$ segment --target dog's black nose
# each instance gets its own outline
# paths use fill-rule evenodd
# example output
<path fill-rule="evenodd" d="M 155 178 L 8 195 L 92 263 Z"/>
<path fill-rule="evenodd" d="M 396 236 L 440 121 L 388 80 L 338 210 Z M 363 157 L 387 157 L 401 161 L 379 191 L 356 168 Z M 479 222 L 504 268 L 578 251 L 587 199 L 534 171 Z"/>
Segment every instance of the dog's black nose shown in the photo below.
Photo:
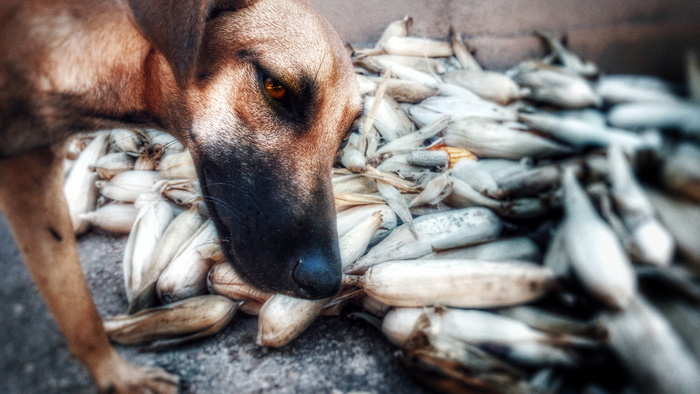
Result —
<path fill-rule="evenodd" d="M 316 257 L 307 257 L 298 260 L 292 274 L 292 277 L 298 288 L 295 293 L 300 297 L 313 300 L 331 297 L 337 294 L 340 290 L 342 273 L 339 267 L 335 267 L 322 258 Z"/>

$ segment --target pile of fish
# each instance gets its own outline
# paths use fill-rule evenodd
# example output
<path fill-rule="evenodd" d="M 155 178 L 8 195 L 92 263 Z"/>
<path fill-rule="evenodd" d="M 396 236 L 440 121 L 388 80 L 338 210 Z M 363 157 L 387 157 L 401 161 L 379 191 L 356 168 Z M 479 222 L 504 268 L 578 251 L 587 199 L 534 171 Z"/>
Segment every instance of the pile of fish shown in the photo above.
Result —
<path fill-rule="evenodd" d="M 339 154 L 332 175 L 345 288 L 333 299 L 311 301 L 258 291 L 242 281 L 221 253 L 213 226 L 202 203 L 192 159 L 182 145 L 165 133 L 151 130 L 113 130 L 74 139 L 69 146 L 66 191 L 77 234 L 93 226 L 128 235 L 123 262 L 129 312 L 106 320 L 105 326 L 113 341 L 159 348 L 211 334 L 228 325 L 237 310 L 259 317 L 258 345 L 268 347 L 283 347 L 307 329 L 318 316 L 343 314 L 375 324 L 400 351 L 400 358 L 416 379 L 439 391 L 510 392 L 557 392 L 561 391 L 695 393 L 700 385 L 700 67 L 695 53 L 687 53 L 687 86 L 678 86 L 651 76 L 603 75 L 593 63 L 582 61 L 549 32 L 537 32 L 550 52 L 545 58 L 525 61 L 504 73 L 483 70 L 458 33 L 445 42 L 409 36 L 410 17 L 390 24 L 375 47 L 353 50 L 357 76 L 367 106 L 364 124 Z"/>

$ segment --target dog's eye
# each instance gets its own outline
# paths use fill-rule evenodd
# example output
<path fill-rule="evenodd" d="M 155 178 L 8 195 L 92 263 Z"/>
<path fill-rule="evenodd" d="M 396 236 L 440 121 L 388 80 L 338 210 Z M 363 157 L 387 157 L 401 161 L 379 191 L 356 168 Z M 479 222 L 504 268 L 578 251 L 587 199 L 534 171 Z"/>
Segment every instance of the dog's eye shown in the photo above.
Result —
<path fill-rule="evenodd" d="M 287 92 L 287 88 L 283 84 L 277 80 L 271 77 L 265 77 L 263 83 L 265 90 L 269 97 L 275 100 L 279 101 L 283 100 L 286 96 Z"/>

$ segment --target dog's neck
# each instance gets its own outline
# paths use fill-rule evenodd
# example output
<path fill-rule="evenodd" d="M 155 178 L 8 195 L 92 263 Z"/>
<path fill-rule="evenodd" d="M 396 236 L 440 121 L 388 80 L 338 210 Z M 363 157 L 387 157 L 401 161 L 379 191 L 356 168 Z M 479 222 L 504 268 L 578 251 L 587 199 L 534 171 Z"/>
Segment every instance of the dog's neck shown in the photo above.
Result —
<path fill-rule="evenodd" d="M 0 43 L 0 74 L 6 74 L 4 86 L 0 87 L 0 157 L 13 155 L 59 141 L 72 133 L 124 126 L 148 126 L 170 130 L 176 133 L 186 127 L 186 110 L 174 107 L 182 93 L 177 87 L 165 59 L 140 35 L 123 10 L 109 2 L 97 2 L 93 9 L 68 10 L 59 6 L 54 10 L 43 8 L 41 16 L 31 19 L 31 37 L 26 38 L 26 45 L 8 40 Z M 90 18 L 75 18 L 75 12 L 90 13 Z M 7 37 L 12 37 L 12 26 L 2 33 Z"/>

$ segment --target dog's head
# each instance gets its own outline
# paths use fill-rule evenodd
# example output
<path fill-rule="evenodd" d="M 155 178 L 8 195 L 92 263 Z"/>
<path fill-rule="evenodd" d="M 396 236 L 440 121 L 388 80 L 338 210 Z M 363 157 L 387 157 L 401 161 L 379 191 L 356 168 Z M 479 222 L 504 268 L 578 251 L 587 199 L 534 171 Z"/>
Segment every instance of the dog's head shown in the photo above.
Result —
<path fill-rule="evenodd" d="M 134 6 L 137 23 L 166 59 L 188 103 L 186 117 L 191 123 L 189 130 L 180 136 L 190 149 L 196 164 L 206 202 L 220 235 L 225 252 L 239 274 L 253 285 L 270 292 L 278 292 L 311 299 L 333 296 L 340 288 L 341 273 L 330 172 L 338 146 L 356 127 L 362 105 L 351 62 L 337 34 L 306 2 L 297 0 L 260 0 L 255 2 L 233 1 L 198 9 L 196 0 L 190 13 L 204 12 L 206 16 L 190 17 L 184 22 L 195 26 L 188 34 L 193 40 L 184 39 L 172 49 L 161 31 L 148 31 L 146 12 Z"/>

